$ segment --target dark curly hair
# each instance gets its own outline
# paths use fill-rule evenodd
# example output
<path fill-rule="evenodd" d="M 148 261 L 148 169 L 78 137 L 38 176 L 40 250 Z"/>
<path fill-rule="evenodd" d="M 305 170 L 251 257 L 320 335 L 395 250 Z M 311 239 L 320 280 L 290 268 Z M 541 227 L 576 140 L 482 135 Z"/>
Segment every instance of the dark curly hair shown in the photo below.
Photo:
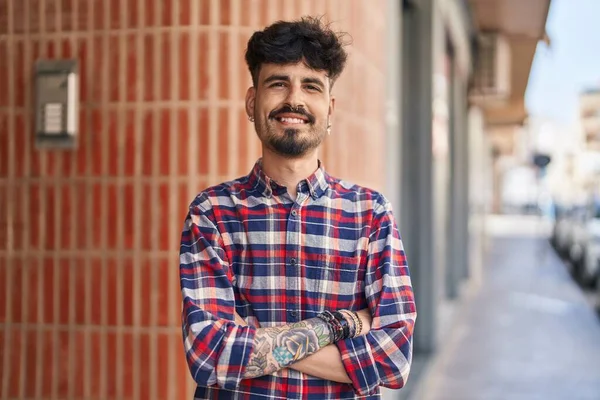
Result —
<path fill-rule="evenodd" d="M 245 57 L 253 82 L 256 87 L 261 66 L 264 63 L 285 64 L 296 63 L 302 60 L 311 68 L 317 70 L 325 70 L 332 83 L 337 79 L 343 70 L 347 59 L 347 54 L 343 47 L 346 43 L 342 40 L 346 33 L 332 31 L 329 25 L 322 23 L 320 18 L 310 17 L 304 17 L 296 21 L 279 21 L 267 27 L 262 31 L 255 32 L 248 41 Z"/>

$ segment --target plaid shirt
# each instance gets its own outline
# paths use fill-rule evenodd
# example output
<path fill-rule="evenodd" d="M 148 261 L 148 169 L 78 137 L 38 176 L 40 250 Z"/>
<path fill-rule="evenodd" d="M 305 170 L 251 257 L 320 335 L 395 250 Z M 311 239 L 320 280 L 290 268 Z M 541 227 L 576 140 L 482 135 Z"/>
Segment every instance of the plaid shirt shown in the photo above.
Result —
<path fill-rule="evenodd" d="M 249 176 L 203 190 L 191 204 L 182 235 L 180 254 L 180 274 L 183 303 L 182 324 L 184 345 L 191 374 L 197 383 L 196 399 L 245 399 L 250 398 L 323 399 L 379 398 L 379 386 L 401 388 L 407 380 L 412 356 L 412 334 L 416 313 L 412 288 L 403 248 L 389 203 L 380 193 L 332 178 L 321 168 L 299 184 L 296 202 L 287 194 L 287 190 L 265 175 L 258 161 Z M 337 343 L 346 372 L 352 381 L 351 385 L 321 379 L 290 369 L 283 369 L 271 375 L 250 379 L 241 379 L 252 350 L 256 329 L 286 324 L 314 317 L 321 311 L 342 309 L 359 310 L 369 306 L 373 318 L 371 331 L 367 335 Z M 233 322 L 235 310 L 249 325 L 240 326 Z"/>

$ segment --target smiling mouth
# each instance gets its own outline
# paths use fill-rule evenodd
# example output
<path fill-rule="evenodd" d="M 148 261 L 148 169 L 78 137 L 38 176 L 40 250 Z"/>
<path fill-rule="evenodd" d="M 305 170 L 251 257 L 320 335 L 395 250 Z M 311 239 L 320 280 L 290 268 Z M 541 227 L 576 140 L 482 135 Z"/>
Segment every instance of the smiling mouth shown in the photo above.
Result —
<path fill-rule="evenodd" d="M 276 117 L 275 119 L 279 122 L 285 124 L 306 124 L 308 121 L 305 120 L 300 118 L 286 117 Z"/>

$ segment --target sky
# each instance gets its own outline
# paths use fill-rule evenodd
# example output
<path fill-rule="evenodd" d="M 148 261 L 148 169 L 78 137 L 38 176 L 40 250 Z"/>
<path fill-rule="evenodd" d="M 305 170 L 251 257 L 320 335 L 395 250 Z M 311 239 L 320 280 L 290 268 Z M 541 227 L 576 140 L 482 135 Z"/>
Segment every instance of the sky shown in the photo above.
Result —
<path fill-rule="evenodd" d="M 538 44 L 525 97 L 527 108 L 531 116 L 552 119 L 561 124 L 573 124 L 578 116 L 578 96 L 581 91 L 591 88 L 600 88 L 600 0 L 552 0 L 546 27 L 551 42 L 549 47 L 542 43 Z"/>

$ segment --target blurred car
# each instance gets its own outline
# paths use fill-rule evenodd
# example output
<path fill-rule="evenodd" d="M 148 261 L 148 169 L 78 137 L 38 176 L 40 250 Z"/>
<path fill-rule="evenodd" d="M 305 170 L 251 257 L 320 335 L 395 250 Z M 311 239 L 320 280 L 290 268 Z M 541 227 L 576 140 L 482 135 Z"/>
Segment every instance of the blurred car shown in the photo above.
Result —
<path fill-rule="evenodd" d="M 595 201 L 588 206 L 584 231 L 584 235 L 579 243 L 582 253 L 574 272 L 576 279 L 584 286 L 592 286 L 596 284 L 597 279 L 600 274 L 600 203 Z"/>
<path fill-rule="evenodd" d="M 568 252 L 568 242 L 570 234 L 571 224 L 570 218 L 571 216 L 572 208 L 567 206 L 556 205 L 555 210 L 555 220 L 551 237 L 551 241 L 558 254 L 563 257 L 566 257 Z"/>

